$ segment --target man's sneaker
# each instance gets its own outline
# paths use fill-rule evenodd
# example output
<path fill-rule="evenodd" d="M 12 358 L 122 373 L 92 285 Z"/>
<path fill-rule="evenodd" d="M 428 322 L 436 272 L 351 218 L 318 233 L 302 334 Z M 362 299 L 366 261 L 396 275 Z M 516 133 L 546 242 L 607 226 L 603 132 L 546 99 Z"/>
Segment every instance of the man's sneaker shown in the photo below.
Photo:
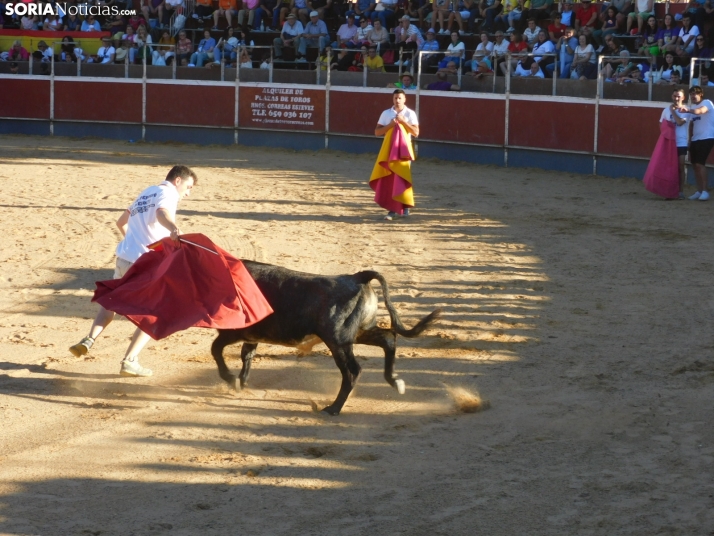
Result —
<path fill-rule="evenodd" d="M 410 61 L 407 59 L 406 61 L 405 59 L 402 65 L 404 67 L 409 67 L 410 65 Z"/>
<path fill-rule="evenodd" d="M 458 32 L 459 36 L 464 36 L 465 34 L 463 30 L 459 30 Z"/>
<path fill-rule="evenodd" d="M 85 337 L 77 344 L 70 347 L 69 350 L 75 357 L 80 357 L 87 354 L 89 350 L 92 346 L 95 341 L 90 337 Z"/>
<path fill-rule="evenodd" d="M 699 197 L 699 199 L 697 200 L 704 201 L 709 200 L 709 196 L 710 197 L 707 191 L 703 191 Z"/>
<path fill-rule="evenodd" d="M 514 32 L 516 30 L 512 27 L 509 27 L 506 31 L 506 33 L 510 33 L 509 34 Z"/>
<path fill-rule="evenodd" d="M 687 199 L 692 200 L 698 200 L 700 197 L 702 193 L 700 192 L 695 192 L 695 193 Z"/>
<path fill-rule="evenodd" d="M 410 210 L 407 208 L 405 208 L 402 215 L 404 217 L 409 217 L 410 215 Z"/>
<path fill-rule="evenodd" d="M 685 199 L 685 196 L 683 192 L 680 192 L 679 195 L 678 199 L 683 200 Z"/>
<path fill-rule="evenodd" d="M 190 16 L 192 16 L 192 18 L 198 20 L 199 18 L 198 14 L 194 13 Z"/>
<path fill-rule="evenodd" d="M 383 218 L 386 220 L 391 221 L 396 217 L 396 213 L 391 211 Z"/>
<path fill-rule="evenodd" d="M 120 374 L 121 376 L 136 377 L 148 377 L 153 375 L 152 370 L 141 366 L 137 361 L 131 361 L 123 360 L 121 364 Z"/>
<path fill-rule="evenodd" d="M 307 62 L 306 58 L 302 57 L 297 57 L 295 61 L 301 63 L 305 63 Z"/>

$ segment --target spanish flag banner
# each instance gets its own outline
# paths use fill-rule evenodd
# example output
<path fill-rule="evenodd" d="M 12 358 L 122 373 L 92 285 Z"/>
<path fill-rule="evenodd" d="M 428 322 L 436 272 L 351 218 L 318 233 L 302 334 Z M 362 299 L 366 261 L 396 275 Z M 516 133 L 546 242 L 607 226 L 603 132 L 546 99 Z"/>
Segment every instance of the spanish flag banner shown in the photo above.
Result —
<path fill-rule="evenodd" d="M 378 205 L 387 210 L 402 215 L 405 208 L 410 208 L 414 206 L 414 199 L 411 172 L 411 161 L 415 159 L 410 137 L 403 125 L 398 124 L 385 134 L 382 146 L 372 172 L 370 180 L 370 186 L 375 192 L 374 200 Z"/>

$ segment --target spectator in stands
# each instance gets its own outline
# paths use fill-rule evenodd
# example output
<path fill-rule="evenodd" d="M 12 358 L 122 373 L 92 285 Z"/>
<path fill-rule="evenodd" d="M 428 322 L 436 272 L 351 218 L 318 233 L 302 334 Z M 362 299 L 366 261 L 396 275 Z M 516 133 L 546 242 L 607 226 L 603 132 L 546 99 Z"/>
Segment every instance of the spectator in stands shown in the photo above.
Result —
<path fill-rule="evenodd" d="M 553 0 L 530 0 L 530 7 L 527 11 L 527 19 L 534 19 L 536 22 L 542 19 L 547 19 L 551 10 Z"/>
<path fill-rule="evenodd" d="M 115 45 L 120 45 L 125 41 L 129 43 L 129 61 L 133 64 L 136 50 L 134 47 L 136 35 L 134 29 L 131 25 L 126 25 L 126 31 L 118 38 L 120 39 L 115 39 Z"/>
<path fill-rule="evenodd" d="M 248 51 L 246 48 L 241 48 L 239 54 L 239 68 L 244 68 L 252 69 L 253 67 L 252 60 Z"/>
<path fill-rule="evenodd" d="M 513 24 L 510 24 L 510 14 L 517 10 L 518 19 L 521 15 L 524 7 L 519 7 L 519 0 L 504 0 L 503 9 L 499 15 L 495 18 L 495 26 L 498 27 L 511 28 Z M 479 16 L 479 12 L 476 8 L 475 15 L 472 13 L 473 20 L 469 18 L 469 31 L 473 32 L 475 18 Z"/>
<path fill-rule="evenodd" d="M 559 59 L 558 64 L 560 78 L 568 78 L 570 75 L 570 67 L 574 57 L 572 53 L 568 52 L 570 50 L 574 50 L 577 46 L 577 39 L 573 28 L 567 28 L 564 35 L 559 38 L 555 45 L 555 49 Z M 551 72 L 555 71 L 555 65 L 551 64 L 545 68 Z"/>
<path fill-rule="evenodd" d="M 320 55 L 316 63 L 316 69 L 319 68 L 324 71 L 326 71 L 328 66 L 331 62 L 334 57 L 331 45 L 328 44 Z"/>
<path fill-rule="evenodd" d="M 139 26 L 148 26 L 148 21 L 140 14 L 138 13 L 129 18 L 128 24 L 131 25 L 135 32 L 138 30 Z"/>
<path fill-rule="evenodd" d="M 555 57 L 551 55 L 555 53 L 555 45 L 549 40 L 545 31 L 541 31 L 538 35 L 538 39 L 531 49 L 532 54 L 533 53 L 543 54 L 543 56 L 535 56 L 531 57 L 532 61 L 538 65 L 544 75 L 546 71 L 545 69 L 549 64 L 555 61 Z M 540 75 L 532 73 L 535 77 Z"/>
<path fill-rule="evenodd" d="M 238 52 L 239 40 L 234 34 L 234 27 L 227 27 L 223 35 L 216 45 L 216 48 L 214 52 L 214 62 L 219 63 L 223 60 L 228 66 L 236 61 Z"/>
<path fill-rule="evenodd" d="M 36 15 L 32 15 L 26 14 L 21 18 L 20 25 L 20 30 L 35 31 L 39 29 L 39 19 Z"/>
<path fill-rule="evenodd" d="M 42 31 L 58 31 L 63 28 L 63 24 L 58 15 L 48 15 L 45 19 L 42 26 Z"/>
<path fill-rule="evenodd" d="M 309 9 L 307 4 L 307 0 L 291 0 L 290 11 L 293 14 L 297 16 L 303 26 L 307 23 L 308 19 L 308 15 L 311 10 Z"/>
<path fill-rule="evenodd" d="M 480 78 L 485 74 L 492 74 L 493 70 L 492 57 L 494 48 L 494 44 L 488 40 L 488 33 L 482 32 L 480 36 L 481 41 L 477 46 L 471 61 L 471 72 L 473 77 Z M 500 39 L 503 39 L 502 34 Z"/>
<path fill-rule="evenodd" d="M 388 21 L 393 20 L 398 4 L 398 0 L 381 0 L 375 7 L 375 8 L 371 15 L 372 21 L 373 23 L 375 19 L 379 19 L 383 27 L 388 28 Z"/>
<path fill-rule="evenodd" d="M 260 0 L 242 0 L 242 8 L 238 12 L 238 20 L 237 22 L 239 27 L 243 27 L 247 14 L 247 26 L 250 28 L 255 28 L 254 24 L 256 12 L 259 7 Z"/>
<path fill-rule="evenodd" d="M 702 71 L 700 78 L 692 78 L 692 85 L 696 85 L 702 87 L 710 87 L 714 86 L 714 82 L 709 80 L 709 75 Z"/>
<path fill-rule="evenodd" d="M 591 35 L 596 28 L 598 21 L 598 8 L 592 4 L 591 0 L 582 0 L 581 7 L 576 11 L 575 18 L 575 28 L 577 32 L 587 35 Z"/>
<path fill-rule="evenodd" d="M 308 0 L 308 8 L 310 12 L 317 11 L 320 19 L 324 20 L 327 13 L 330 13 L 332 10 L 332 0 Z"/>
<path fill-rule="evenodd" d="M 414 79 L 412 75 L 408 73 L 403 73 L 400 78 L 400 81 L 395 83 L 391 83 L 386 86 L 389 88 L 398 88 L 406 90 L 414 90 L 418 88 L 414 83 Z"/>
<path fill-rule="evenodd" d="M 620 56 L 621 59 L 603 61 L 602 66 L 602 71 L 606 81 L 613 82 L 617 82 L 617 79 L 629 74 L 635 66 L 630 59 L 630 52 L 620 41 L 617 37 L 608 34 L 605 38 L 605 51 L 602 53 L 607 56 Z"/>
<path fill-rule="evenodd" d="M 213 59 L 213 54 L 216 42 L 211 36 L 211 32 L 208 30 L 204 30 L 204 37 L 200 42 L 195 52 L 191 56 L 189 67 L 203 67 L 204 63 Z"/>
<path fill-rule="evenodd" d="M 425 55 L 422 61 L 424 61 L 424 66 L 429 67 L 436 67 L 440 59 L 441 54 L 436 54 L 439 50 L 440 47 L 438 41 L 436 41 L 436 34 L 435 29 L 431 28 L 426 31 L 426 39 L 419 48 L 419 51 L 434 52 L 434 54 Z"/>
<path fill-rule="evenodd" d="M 173 38 L 168 30 L 163 30 L 162 35 L 158 43 L 160 46 L 153 49 L 152 56 L 152 65 L 171 65 L 174 59 L 175 53 L 175 39 Z M 215 58 L 215 51 L 214 56 Z"/>
<path fill-rule="evenodd" d="M 361 21 L 362 17 L 363 18 L 370 20 L 373 9 L 377 5 L 371 1 L 373 0 L 357 0 L 352 6 L 352 8 L 345 13 L 348 18 L 351 15 L 359 16 Z"/>
<path fill-rule="evenodd" d="M 703 28 L 707 21 L 714 18 L 714 8 L 712 5 L 710 0 L 690 0 L 687 6 L 686 12 L 692 16 L 695 23 L 699 28 Z"/>
<path fill-rule="evenodd" d="M 214 20 L 213 30 L 218 30 L 218 25 L 219 17 L 221 16 L 225 17 L 228 26 L 232 26 L 232 20 L 233 16 L 237 15 L 237 5 L 236 0 L 218 0 L 217 6 L 213 14 L 213 22 Z"/>
<path fill-rule="evenodd" d="M 320 54 L 328 43 L 329 33 L 325 22 L 319 18 L 319 13 L 313 10 L 310 14 L 310 21 L 306 26 L 301 36 L 298 52 L 299 57 L 304 57 L 307 52 L 307 47 L 317 47 Z"/>
<path fill-rule="evenodd" d="M 369 40 L 368 38 L 373 28 L 369 20 L 365 17 L 360 17 L 358 26 L 358 30 L 356 39 L 358 44 L 362 46 L 369 45 Z"/>
<path fill-rule="evenodd" d="M 115 50 L 114 64 L 124 64 L 129 59 L 132 48 L 132 43 L 127 40 L 123 40 L 119 39 L 118 41 L 114 40 L 113 39 L 113 43 Z M 152 61 L 152 65 L 157 63 Z"/>
<path fill-rule="evenodd" d="M 590 36 L 581 33 L 578 39 L 578 45 L 573 51 L 569 50 L 574 56 L 570 69 L 572 78 L 583 80 L 597 78 L 597 56 L 593 46 L 590 41 Z"/>
<path fill-rule="evenodd" d="M 418 9 L 419 27 L 423 29 L 425 25 L 429 25 L 433 26 L 434 21 L 433 10 L 433 4 L 431 0 L 425 0 L 422 6 Z M 475 3 L 475 0 L 468 0 L 474 3 Z"/>
<path fill-rule="evenodd" d="M 141 11 L 147 23 L 153 18 L 158 19 L 159 23 L 163 20 L 164 0 L 141 0 Z"/>
<path fill-rule="evenodd" d="M 573 10 L 573 6 L 574 0 L 565 0 L 562 4 L 561 20 L 562 24 L 568 27 L 574 27 L 575 23 L 575 14 Z"/>
<path fill-rule="evenodd" d="M 493 63 L 492 70 L 497 73 L 498 69 L 498 65 L 504 61 L 507 56 L 508 49 L 510 44 L 509 40 L 505 40 L 504 32 L 501 30 L 497 30 L 495 33 L 495 41 L 493 45 Z"/>
<path fill-rule="evenodd" d="M 364 62 L 364 65 L 368 72 L 385 72 L 384 63 L 382 58 L 378 55 L 375 47 L 369 47 L 367 57 Z"/>
<path fill-rule="evenodd" d="M 192 17 L 200 22 L 206 20 L 210 20 L 214 11 L 213 4 L 213 0 L 196 0 L 194 11 Z"/>
<path fill-rule="evenodd" d="M 440 69 L 448 67 L 449 63 L 453 63 L 456 67 L 459 67 L 465 55 L 465 45 L 461 40 L 458 32 L 454 31 L 451 34 L 451 42 L 448 47 L 445 55 L 438 65 Z"/>
<path fill-rule="evenodd" d="M 341 25 L 336 34 L 336 40 L 332 45 L 333 48 L 355 48 L 358 46 L 356 42 L 357 30 L 355 23 L 355 16 L 350 14 L 347 18 L 346 23 Z"/>
<path fill-rule="evenodd" d="M 685 13 L 682 19 L 682 27 L 679 32 L 679 38 L 677 42 L 676 54 L 681 57 L 686 57 L 691 56 L 694 50 L 696 36 L 700 35 L 699 29 L 696 25 L 692 25 L 692 19 L 690 13 Z"/>
<path fill-rule="evenodd" d="M 523 38 L 527 43 L 529 47 L 532 47 L 535 43 L 537 41 L 538 35 L 542 30 L 536 24 L 536 20 L 532 18 L 527 21 L 527 27 L 523 33 Z"/>
<path fill-rule="evenodd" d="M 617 17 L 618 13 L 616 8 L 611 5 L 606 8 L 603 15 L 601 18 L 602 25 L 600 29 L 596 29 L 592 32 L 595 42 L 600 46 L 602 46 L 604 41 L 604 37 L 608 35 L 612 35 L 618 32 L 618 21 Z"/>
<path fill-rule="evenodd" d="M 62 62 L 72 63 L 77 61 L 77 58 L 75 54 L 75 46 L 73 38 L 70 36 L 64 36 L 62 39 L 61 49 L 60 53 L 59 58 Z"/>
<path fill-rule="evenodd" d="M 675 57 L 671 52 L 667 52 L 664 57 L 664 62 L 658 71 L 651 73 L 650 72 L 646 73 L 645 80 L 648 81 L 650 75 L 654 77 L 652 82 L 670 84 L 673 73 L 677 71 L 681 80 L 682 73 L 682 67 L 675 64 Z"/>
<path fill-rule="evenodd" d="M 537 63 L 532 61 L 527 61 L 532 59 L 528 58 L 527 60 L 518 62 L 513 76 L 521 77 L 525 77 L 544 78 L 544 74 Z"/>
<path fill-rule="evenodd" d="M 656 19 L 654 16 L 649 16 L 644 27 L 641 45 L 638 51 L 638 55 L 642 56 L 643 55 L 649 58 L 656 58 L 660 53 L 660 49 L 657 42 L 657 38 L 659 31 Z"/>
<path fill-rule="evenodd" d="M 408 16 L 404 16 L 401 20 L 399 26 L 395 27 L 394 33 L 395 37 L 395 48 L 404 51 L 411 51 L 413 53 L 419 49 L 423 42 L 423 39 L 420 31 L 413 23 L 412 25 Z M 407 59 L 405 64 L 402 66 L 409 66 L 409 60 Z M 457 32 L 453 32 L 456 34 L 457 42 L 459 36 Z"/>
<path fill-rule="evenodd" d="M 437 22 L 438 22 L 440 29 L 438 33 L 441 35 L 445 35 L 449 33 L 445 19 L 448 20 L 451 10 L 451 0 L 433 0 L 432 24 L 435 28 Z M 436 22 L 434 20 L 436 17 Z"/>
<path fill-rule="evenodd" d="M 102 37 L 102 46 L 98 49 L 97 54 L 89 56 L 88 62 L 91 63 L 110 64 L 114 63 L 115 52 L 115 48 L 111 45 L 111 41 L 109 37 Z"/>
<path fill-rule="evenodd" d="M 282 56 L 283 47 L 288 46 L 294 47 L 296 51 L 296 56 L 300 41 L 300 35 L 304 32 L 302 24 L 297 20 L 297 16 L 291 12 L 287 17 L 282 29 L 280 37 L 274 39 L 275 58 L 281 60 Z"/>
<path fill-rule="evenodd" d="M 436 72 L 437 81 L 424 85 L 424 89 L 435 91 L 460 91 L 461 87 L 455 84 L 451 84 L 447 79 L 447 74 L 443 72 Z"/>
<path fill-rule="evenodd" d="M 145 58 L 150 65 L 151 53 L 151 48 L 150 46 L 153 42 L 152 37 L 148 32 L 146 26 L 141 25 L 139 28 L 135 37 L 134 41 L 136 48 L 135 58 L 138 63 L 143 63 Z"/>
<path fill-rule="evenodd" d="M 254 30 L 259 31 L 262 22 L 264 30 L 270 30 L 274 10 L 277 8 L 277 0 L 258 0 L 258 6 L 255 11 L 254 20 Z"/>
<path fill-rule="evenodd" d="M 181 30 L 178 35 L 178 40 L 176 46 L 176 57 L 177 65 L 187 65 L 192 54 L 193 50 L 193 45 L 192 40 L 188 38 L 185 30 Z"/>
<path fill-rule="evenodd" d="M 119 14 L 108 18 L 108 19 L 104 26 L 104 29 L 112 34 L 112 39 L 120 39 L 125 29 L 127 24 L 127 19 L 123 16 Z M 119 33 L 118 37 L 115 36 Z"/>
<path fill-rule="evenodd" d="M 33 53 L 33 58 L 38 61 L 46 63 L 52 62 L 52 58 L 54 54 L 53 49 L 49 48 L 47 44 L 43 39 L 37 43 L 38 50 Z"/>
<path fill-rule="evenodd" d="M 94 15 L 88 15 L 86 19 L 82 23 L 81 27 L 81 31 L 86 32 L 100 32 L 101 30 L 99 23 L 95 19 Z"/>
<path fill-rule="evenodd" d="M 420 15 L 422 6 L 423 7 L 429 2 L 426 0 L 409 0 L 404 8 L 406 16 L 407 15 L 412 19 L 419 19 L 419 27 L 423 29 L 423 16 Z"/>
<path fill-rule="evenodd" d="M 14 75 L 18 75 L 19 73 L 19 65 L 18 63 L 13 61 L 13 62 L 10 63 L 10 74 Z"/>
<path fill-rule="evenodd" d="M 375 46 L 378 52 L 385 50 L 390 46 L 389 32 L 382 25 L 378 18 L 373 23 L 373 27 L 368 36 L 368 46 Z"/>
<path fill-rule="evenodd" d="M 266 70 L 270 70 L 271 66 L 271 59 L 270 54 L 266 54 L 263 58 L 262 62 L 260 65 L 260 69 Z"/>
<path fill-rule="evenodd" d="M 626 26 L 626 20 L 629 13 L 633 11 L 632 0 L 613 0 L 608 4 L 604 4 L 610 7 L 612 7 L 616 10 L 615 13 L 616 22 L 615 26 L 618 32 L 625 32 Z M 601 13 L 600 18 L 603 24 L 608 16 L 608 12 L 605 8 Z"/>
<path fill-rule="evenodd" d="M 695 45 L 692 54 L 692 58 L 700 58 L 708 60 L 712 57 L 712 52 L 708 45 L 707 41 L 704 35 L 698 35 L 695 39 Z M 701 62 L 695 62 L 694 75 L 698 77 L 699 72 L 702 67 Z M 697 83 L 693 81 L 691 85 L 705 86 L 707 84 Z"/>
<path fill-rule="evenodd" d="M 7 53 L 6 61 L 28 61 L 29 57 L 29 53 L 22 45 L 20 40 L 15 40 L 10 48 Z"/>
<path fill-rule="evenodd" d="M 659 30 L 657 37 L 659 46 L 662 54 L 668 51 L 671 52 L 675 52 L 677 47 L 679 29 L 675 27 L 673 15 L 668 14 L 664 16 L 663 28 Z M 696 47 L 696 40 L 695 45 Z"/>
<path fill-rule="evenodd" d="M 65 18 L 64 24 L 63 31 L 67 32 L 71 32 L 80 31 L 82 22 L 75 14 L 68 14 Z"/>
<path fill-rule="evenodd" d="M 352 53 L 346 48 L 341 48 L 338 53 L 336 57 L 333 55 L 333 61 L 330 67 L 332 71 L 333 70 L 344 71 L 348 71 L 351 65 L 352 59 Z"/>
<path fill-rule="evenodd" d="M 554 11 L 551 16 L 553 22 L 547 27 L 548 31 L 549 37 L 555 46 L 558 41 L 565 33 L 567 26 L 562 23 L 562 16 L 560 12 Z"/>
<path fill-rule="evenodd" d="M 634 11 L 628 14 L 626 30 L 627 34 L 631 33 L 632 27 L 635 21 L 637 21 L 637 34 L 641 34 L 644 23 L 649 16 L 654 15 L 654 0 L 635 0 L 635 6 Z"/>
<path fill-rule="evenodd" d="M 489 32 L 493 31 L 495 23 L 496 17 L 502 12 L 503 8 L 501 0 L 481 0 L 478 7 L 480 18 L 485 19 L 482 25 L 482 30 L 485 30 Z"/>
<path fill-rule="evenodd" d="M 526 57 L 522 53 L 527 53 L 528 49 L 527 42 L 523 40 L 522 35 L 517 31 L 512 31 L 511 38 L 508 50 L 511 54 L 510 66 L 513 71 L 517 65 L 519 60 Z M 501 72 L 506 76 L 508 71 L 508 58 L 500 64 Z"/>

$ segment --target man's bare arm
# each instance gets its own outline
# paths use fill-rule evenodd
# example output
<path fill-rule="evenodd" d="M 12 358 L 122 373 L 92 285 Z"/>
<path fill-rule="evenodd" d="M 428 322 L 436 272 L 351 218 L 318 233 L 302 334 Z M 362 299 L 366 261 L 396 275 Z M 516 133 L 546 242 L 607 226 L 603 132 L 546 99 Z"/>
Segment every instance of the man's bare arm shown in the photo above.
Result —
<path fill-rule="evenodd" d="M 122 236 L 126 236 L 127 227 L 130 215 L 130 212 L 127 208 L 122 214 L 116 222 L 116 224 L 120 231 Z"/>

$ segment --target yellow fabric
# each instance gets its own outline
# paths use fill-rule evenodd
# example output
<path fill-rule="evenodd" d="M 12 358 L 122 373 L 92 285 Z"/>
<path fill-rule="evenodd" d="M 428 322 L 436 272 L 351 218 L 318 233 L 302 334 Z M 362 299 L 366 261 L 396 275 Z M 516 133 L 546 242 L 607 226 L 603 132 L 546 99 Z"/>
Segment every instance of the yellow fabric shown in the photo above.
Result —
<path fill-rule="evenodd" d="M 395 129 L 393 128 L 386 133 L 379 153 L 370 178 L 370 182 L 376 180 L 389 176 L 392 172 L 401 177 L 412 185 L 411 166 L 411 160 L 398 160 L 388 161 L 392 145 L 392 140 Z M 414 206 L 414 201 L 413 188 L 410 187 L 400 195 L 393 198 L 394 200 L 410 206 Z M 409 153 L 412 161 L 414 158 L 414 154 L 411 142 L 411 137 L 402 124 L 395 125 L 401 129 L 408 148 Z M 379 164 L 386 162 L 388 169 Z"/>

